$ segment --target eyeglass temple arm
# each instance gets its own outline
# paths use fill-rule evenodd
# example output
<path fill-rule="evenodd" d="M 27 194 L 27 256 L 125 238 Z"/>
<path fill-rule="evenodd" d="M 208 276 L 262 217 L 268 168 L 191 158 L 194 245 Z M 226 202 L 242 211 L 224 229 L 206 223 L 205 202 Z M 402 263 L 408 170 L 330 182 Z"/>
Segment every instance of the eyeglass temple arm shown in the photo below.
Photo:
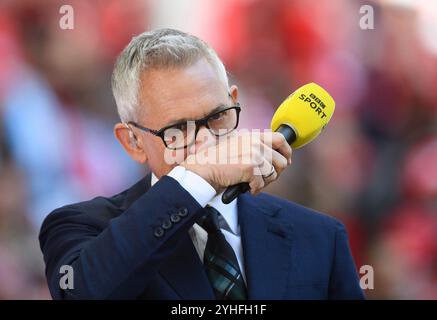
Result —
<path fill-rule="evenodd" d="M 155 130 L 144 127 L 132 121 L 127 122 L 129 123 L 125 123 L 126 127 L 127 127 L 129 128 L 129 124 L 130 125 L 137 127 L 137 128 L 147 132 L 149 132 L 155 135 L 159 135 L 162 133 L 159 131 Z"/>

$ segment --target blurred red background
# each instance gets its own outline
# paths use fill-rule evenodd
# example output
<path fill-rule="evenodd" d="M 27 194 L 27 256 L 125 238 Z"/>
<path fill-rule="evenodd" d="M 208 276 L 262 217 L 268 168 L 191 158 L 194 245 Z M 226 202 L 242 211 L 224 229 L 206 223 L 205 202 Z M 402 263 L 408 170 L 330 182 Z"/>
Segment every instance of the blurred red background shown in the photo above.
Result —
<path fill-rule="evenodd" d="M 61 1 L 13 0 L 0 2 L 0 299 L 49 299 L 37 237 L 41 222 L 50 211 L 60 206 L 97 196 L 117 193 L 139 179 L 145 172 L 124 155 L 112 134 L 112 127 L 118 119 L 110 87 L 110 76 L 116 56 L 135 34 L 158 27 L 173 27 L 196 34 L 211 44 L 222 58 L 229 72 L 231 82 L 240 86 L 243 128 L 268 128 L 274 111 L 283 99 L 299 86 L 308 82 L 317 82 L 332 94 L 337 104 L 333 120 L 317 141 L 294 153 L 293 165 L 267 191 L 337 217 L 347 225 L 356 266 L 371 265 L 375 273 L 374 289 L 364 291 L 370 299 L 437 299 L 437 37 L 437 4 L 424 0 L 411 1 L 289 0 L 262 1 L 258 0 L 214 0 L 154 1 L 150 0 L 68 1 L 74 10 L 74 30 L 62 30 L 59 25 Z M 360 6 L 371 5 L 374 11 L 374 29 L 360 29 Z"/>

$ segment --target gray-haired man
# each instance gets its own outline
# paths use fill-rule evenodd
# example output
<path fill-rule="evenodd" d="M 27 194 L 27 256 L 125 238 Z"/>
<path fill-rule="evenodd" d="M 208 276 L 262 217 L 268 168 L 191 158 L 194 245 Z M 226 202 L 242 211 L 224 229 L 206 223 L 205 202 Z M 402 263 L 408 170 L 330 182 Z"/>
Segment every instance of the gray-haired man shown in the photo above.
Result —
<path fill-rule="evenodd" d="M 204 41 L 178 30 L 162 29 L 144 33 L 133 39 L 117 60 L 113 74 L 113 91 L 121 121 L 114 128 L 115 136 L 132 159 L 149 167 L 152 172 L 129 189 L 110 198 L 99 197 L 89 201 L 59 208 L 47 217 L 41 229 L 40 240 L 46 263 L 48 283 L 54 298 L 234 299 L 294 299 L 363 298 L 343 225 L 336 220 L 285 200 L 259 193 L 265 186 L 276 180 L 287 165 L 291 164 L 291 150 L 282 135 L 276 133 L 251 135 L 237 131 L 240 109 L 237 86 L 229 86 L 225 68 L 215 52 Z M 221 195 L 225 188 L 241 182 L 249 182 L 251 194 L 243 194 L 228 205 L 221 203 Z M 70 264 L 74 273 L 74 289 L 61 290 L 59 268 Z"/>

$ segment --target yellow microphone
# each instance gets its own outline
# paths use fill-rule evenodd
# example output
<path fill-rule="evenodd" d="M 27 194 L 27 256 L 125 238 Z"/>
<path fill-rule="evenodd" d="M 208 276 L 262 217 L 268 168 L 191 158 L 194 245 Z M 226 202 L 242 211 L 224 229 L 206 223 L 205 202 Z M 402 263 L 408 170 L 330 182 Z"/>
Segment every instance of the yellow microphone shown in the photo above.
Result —
<path fill-rule="evenodd" d="M 317 137 L 326 126 L 330 120 L 334 112 L 335 106 L 335 102 L 328 92 L 320 86 L 314 83 L 309 83 L 299 88 L 290 95 L 279 107 L 272 118 L 271 129 L 276 132 L 283 134 L 290 146 L 295 149 L 302 147 Z M 222 196 L 222 202 L 226 204 L 231 202 L 241 193 L 247 192 L 250 188 L 248 183 L 242 183 L 228 187 Z"/>

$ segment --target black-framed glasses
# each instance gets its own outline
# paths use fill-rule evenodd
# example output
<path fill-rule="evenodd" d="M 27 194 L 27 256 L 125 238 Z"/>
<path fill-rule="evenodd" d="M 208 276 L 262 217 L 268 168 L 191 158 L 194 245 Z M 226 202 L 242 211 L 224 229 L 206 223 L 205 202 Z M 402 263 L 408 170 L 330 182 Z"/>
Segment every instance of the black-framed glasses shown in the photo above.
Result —
<path fill-rule="evenodd" d="M 234 104 L 236 105 L 215 112 L 201 119 L 195 120 L 189 120 L 178 123 L 156 130 L 144 127 L 130 120 L 127 124 L 135 127 L 141 130 L 152 134 L 161 138 L 168 149 L 176 150 L 185 148 L 193 144 L 195 141 L 200 128 L 204 126 L 216 137 L 222 136 L 228 134 L 237 128 L 239 121 L 239 116 L 241 109 L 239 103 Z"/>

